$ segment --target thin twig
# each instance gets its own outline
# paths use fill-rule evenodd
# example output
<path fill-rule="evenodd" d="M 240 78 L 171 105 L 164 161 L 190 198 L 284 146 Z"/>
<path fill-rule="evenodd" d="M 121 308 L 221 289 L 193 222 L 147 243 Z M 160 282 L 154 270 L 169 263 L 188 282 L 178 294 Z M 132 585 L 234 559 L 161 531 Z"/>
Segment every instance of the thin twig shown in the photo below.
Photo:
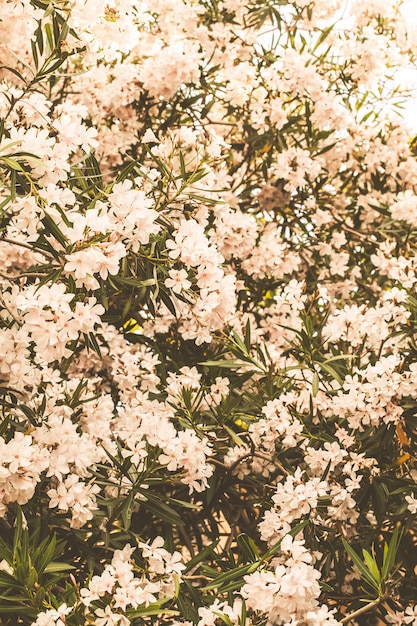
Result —
<path fill-rule="evenodd" d="M 4 298 L 0 296 L 0 303 L 9 314 L 16 323 L 20 326 L 22 326 L 22 320 L 21 320 L 15 316 L 14 312 L 10 309 L 7 303 L 4 299 Z"/>
<path fill-rule="evenodd" d="M 46 273 L 35 272 L 31 272 L 23 273 L 13 276 L 9 276 L 5 274 L 2 272 L 0 272 L 0 277 L 10 282 L 14 282 L 22 278 L 32 277 L 39 278 L 44 278 L 46 275 Z"/>
<path fill-rule="evenodd" d="M 340 623 L 345 624 L 349 622 L 359 616 L 365 613 L 379 605 L 383 598 L 379 598 L 374 601 L 354 611 L 346 616 L 341 620 L 340 619 Z"/>
<path fill-rule="evenodd" d="M 32 252 L 39 253 L 46 257 L 53 258 L 54 258 L 52 254 L 45 251 L 41 249 L 37 248 L 32 245 L 17 241 L 6 238 L 2 238 L 0 241 L 14 245 L 16 245 L 31 250 Z"/>
<path fill-rule="evenodd" d="M 258 451 L 255 451 L 254 456 L 257 457 L 264 459 L 264 460 L 268 461 L 278 467 L 283 474 L 287 476 L 289 475 L 289 473 L 281 463 L 276 459 L 275 459 L 271 456 Z"/>
<path fill-rule="evenodd" d="M 184 541 L 185 545 L 189 552 L 192 558 L 196 557 L 195 556 L 195 551 L 191 541 L 189 537 L 185 531 L 183 530 L 181 526 L 179 526 L 178 529 L 179 533 Z"/>

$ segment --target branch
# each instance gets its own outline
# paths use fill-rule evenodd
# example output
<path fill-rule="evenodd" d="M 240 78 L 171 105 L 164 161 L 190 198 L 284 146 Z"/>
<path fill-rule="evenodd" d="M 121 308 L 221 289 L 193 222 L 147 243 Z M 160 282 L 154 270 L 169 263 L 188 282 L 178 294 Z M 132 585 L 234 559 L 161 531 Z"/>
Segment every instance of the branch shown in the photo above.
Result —
<path fill-rule="evenodd" d="M 9 314 L 14 321 L 20 326 L 22 326 L 23 323 L 22 320 L 15 316 L 14 312 L 10 309 L 7 303 L 4 299 L 4 298 L 0 296 L 0 303 Z"/>
<path fill-rule="evenodd" d="M 379 605 L 383 598 L 379 598 L 375 600 L 355 611 L 354 611 L 346 616 L 341 620 L 340 621 L 341 624 L 345 624 L 349 622 L 359 616 L 365 613 Z"/>
<path fill-rule="evenodd" d="M 16 245 L 30 250 L 35 253 L 39 253 L 46 257 L 50 258 L 54 258 L 52 254 L 48 253 L 48 252 L 36 247 L 33 245 L 28 244 L 24 242 L 21 242 L 7 238 L 2 238 L 0 241 L 11 244 L 12 245 Z"/>

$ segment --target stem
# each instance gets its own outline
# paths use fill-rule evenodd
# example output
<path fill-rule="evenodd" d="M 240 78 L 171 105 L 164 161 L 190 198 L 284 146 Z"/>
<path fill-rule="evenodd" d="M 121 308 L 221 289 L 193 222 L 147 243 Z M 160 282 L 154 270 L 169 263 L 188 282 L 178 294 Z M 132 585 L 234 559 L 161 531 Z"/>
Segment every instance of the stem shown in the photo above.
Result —
<path fill-rule="evenodd" d="M 375 600 L 355 611 L 354 611 L 346 616 L 341 620 L 340 619 L 340 623 L 345 624 L 356 618 L 356 617 L 365 613 L 379 605 L 383 598 L 379 598 Z"/>
<path fill-rule="evenodd" d="M 195 551 L 191 541 L 189 537 L 182 528 L 183 527 L 178 527 L 179 534 L 180 534 L 192 558 L 196 557 L 195 556 Z M 190 576 L 190 578 L 202 578 L 198 576 L 194 577 Z"/>
<path fill-rule="evenodd" d="M 21 320 L 15 316 L 14 312 L 10 309 L 6 301 L 1 297 L 0 298 L 0 303 L 9 314 L 16 323 L 21 327 L 23 323 L 22 324 L 22 320 Z"/>
<path fill-rule="evenodd" d="M 47 275 L 45 273 L 35 272 L 31 272 L 23 273 L 13 276 L 9 276 L 5 274 L 2 272 L 0 272 L 0 277 L 5 279 L 12 283 L 22 278 L 32 277 L 39 278 L 43 278 Z"/>
<path fill-rule="evenodd" d="M 53 258 L 53 255 L 47 252 L 32 245 L 7 238 L 2 238 L 0 241 L 8 243 L 13 245 L 17 245 L 21 247 L 23 247 L 32 251 L 32 252 L 39 253 L 48 258 Z"/>

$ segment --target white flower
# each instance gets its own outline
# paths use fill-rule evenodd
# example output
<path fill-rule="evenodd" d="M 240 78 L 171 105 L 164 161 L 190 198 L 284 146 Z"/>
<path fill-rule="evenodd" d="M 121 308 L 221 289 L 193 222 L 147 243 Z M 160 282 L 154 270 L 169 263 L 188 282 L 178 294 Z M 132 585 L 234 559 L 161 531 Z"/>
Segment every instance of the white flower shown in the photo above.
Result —
<path fill-rule="evenodd" d="M 412 494 L 408 496 L 405 496 L 405 499 L 408 503 L 407 509 L 413 514 L 417 514 L 417 500 L 414 496 L 414 494 Z"/>
<path fill-rule="evenodd" d="M 173 269 L 168 271 L 169 278 L 166 279 L 164 283 L 166 287 L 171 289 L 175 293 L 180 293 L 184 290 L 188 290 L 191 286 L 192 282 L 188 280 L 188 275 L 186 269 L 177 270 Z"/>

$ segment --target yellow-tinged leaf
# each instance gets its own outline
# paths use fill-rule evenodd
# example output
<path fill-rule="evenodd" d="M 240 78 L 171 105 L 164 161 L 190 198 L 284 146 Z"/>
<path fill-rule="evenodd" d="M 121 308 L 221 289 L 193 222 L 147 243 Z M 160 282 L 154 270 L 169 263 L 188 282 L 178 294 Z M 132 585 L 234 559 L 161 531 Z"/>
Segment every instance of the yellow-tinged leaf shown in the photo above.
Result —
<path fill-rule="evenodd" d="M 123 325 L 124 329 L 129 331 L 130 332 L 135 332 L 141 329 L 140 328 L 140 327 L 136 320 L 132 318 L 129 318 Z"/>
<path fill-rule="evenodd" d="M 402 427 L 401 423 L 397 423 L 396 426 L 396 432 L 400 443 L 407 446 L 410 444 L 410 440 L 405 432 Z"/>
<path fill-rule="evenodd" d="M 405 463 L 410 459 L 410 455 L 409 453 L 405 453 L 399 457 L 395 462 L 392 467 L 399 466 L 400 466 Z"/>

